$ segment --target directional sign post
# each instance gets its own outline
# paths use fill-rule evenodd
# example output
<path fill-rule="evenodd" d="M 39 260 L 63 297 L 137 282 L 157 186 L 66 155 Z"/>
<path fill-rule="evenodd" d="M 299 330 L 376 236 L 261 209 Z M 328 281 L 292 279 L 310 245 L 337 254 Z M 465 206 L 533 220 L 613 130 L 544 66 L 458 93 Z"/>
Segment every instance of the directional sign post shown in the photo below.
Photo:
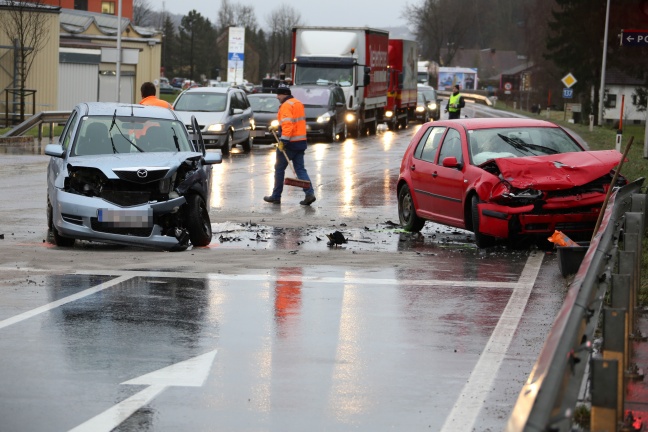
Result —
<path fill-rule="evenodd" d="M 641 46 L 648 47 L 648 29 L 622 29 L 621 46 Z"/>

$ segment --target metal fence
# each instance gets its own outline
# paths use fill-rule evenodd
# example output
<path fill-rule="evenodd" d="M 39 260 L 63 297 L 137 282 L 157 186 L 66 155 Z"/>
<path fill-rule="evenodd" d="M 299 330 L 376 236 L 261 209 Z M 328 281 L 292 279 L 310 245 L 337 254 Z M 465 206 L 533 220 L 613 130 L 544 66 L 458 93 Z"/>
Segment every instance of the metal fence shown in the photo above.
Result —
<path fill-rule="evenodd" d="M 629 340 L 635 331 L 635 310 L 640 283 L 642 243 L 646 227 L 646 194 L 641 192 L 643 178 L 612 192 L 601 225 L 592 240 L 529 377 L 520 393 L 506 427 L 506 432 L 529 431 L 571 431 L 573 426 L 573 418 L 579 395 L 585 377 L 591 392 L 591 430 L 619 431 L 623 421 L 623 398 L 625 387 L 624 373 L 630 366 Z M 593 342 L 596 330 L 602 330 L 602 355 L 593 356 Z"/>

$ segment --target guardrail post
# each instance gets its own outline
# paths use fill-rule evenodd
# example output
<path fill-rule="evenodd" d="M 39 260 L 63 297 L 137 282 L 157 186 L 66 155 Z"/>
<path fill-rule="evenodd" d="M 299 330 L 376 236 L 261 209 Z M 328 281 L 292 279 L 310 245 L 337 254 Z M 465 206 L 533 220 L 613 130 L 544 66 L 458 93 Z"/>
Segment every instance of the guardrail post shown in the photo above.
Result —
<path fill-rule="evenodd" d="M 629 325 L 628 334 L 629 335 L 634 333 L 634 313 L 637 295 L 637 284 L 640 283 L 636 271 L 636 265 L 635 265 L 637 253 L 633 250 L 628 248 L 632 241 L 631 237 L 637 237 L 635 235 L 624 233 L 624 251 L 619 251 L 619 266 L 618 273 L 621 275 L 628 275 L 630 278 L 629 294 L 630 298 L 629 300 L 631 307 L 627 309 L 629 315 L 628 320 Z"/>
<path fill-rule="evenodd" d="M 631 275 L 627 274 L 611 274 L 611 307 L 615 309 L 622 309 L 627 311 L 631 309 Z M 623 338 L 624 344 L 624 348 L 623 352 L 627 354 L 624 357 L 623 369 L 626 370 L 629 368 L 630 348 L 631 348 L 629 335 L 625 333 Z M 626 319 L 625 328 L 630 330 L 630 314 L 626 313 L 625 315 Z"/>
<path fill-rule="evenodd" d="M 627 318 L 627 313 L 625 309 L 605 307 L 603 311 L 603 342 L 602 346 L 603 360 L 617 361 L 617 387 L 607 388 L 608 392 L 616 391 L 616 398 L 617 402 L 616 413 L 616 422 L 623 422 L 625 386 L 624 373 L 623 365 L 626 363 L 625 340 L 625 336 L 628 335 L 626 326 Z M 611 429 L 612 432 L 617 429 Z"/>
<path fill-rule="evenodd" d="M 610 390 L 618 387 L 618 375 L 619 366 L 617 360 L 591 359 L 591 398 L 592 402 L 590 432 L 613 432 L 617 430 L 618 420 L 617 410 L 618 408 L 617 393 Z"/>
<path fill-rule="evenodd" d="M 646 198 L 646 194 L 637 193 L 632 195 L 631 212 L 635 212 L 639 213 L 643 215 L 642 220 L 642 227 L 640 233 L 645 236 L 646 234 L 646 215 L 648 212 L 648 202 Z"/>

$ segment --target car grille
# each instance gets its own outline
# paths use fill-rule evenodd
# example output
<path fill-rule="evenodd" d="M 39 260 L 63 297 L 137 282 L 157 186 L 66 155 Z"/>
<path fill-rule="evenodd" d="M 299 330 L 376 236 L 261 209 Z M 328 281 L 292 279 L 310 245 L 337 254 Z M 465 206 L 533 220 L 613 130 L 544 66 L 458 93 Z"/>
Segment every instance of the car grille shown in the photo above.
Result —
<path fill-rule="evenodd" d="M 79 216 L 68 214 L 62 214 L 62 219 L 66 222 L 71 223 L 77 225 L 83 225 L 83 218 Z"/>
<path fill-rule="evenodd" d="M 118 189 L 116 190 L 103 190 L 99 196 L 105 200 L 119 206 L 128 206 L 139 205 L 147 203 L 151 200 L 151 191 L 127 191 Z"/>
<path fill-rule="evenodd" d="M 97 218 L 91 218 L 91 227 L 93 231 L 99 232 L 122 235 L 126 235 L 138 237 L 148 237 L 151 235 L 153 227 L 137 228 L 120 228 L 112 226 L 114 224 L 99 222 Z"/>
<path fill-rule="evenodd" d="M 158 181 L 165 177 L 169 171 L 169 168 L 162 168 L 160 169 L 114 169 L 113 172 L 122 180 L 140 184 Z"/>

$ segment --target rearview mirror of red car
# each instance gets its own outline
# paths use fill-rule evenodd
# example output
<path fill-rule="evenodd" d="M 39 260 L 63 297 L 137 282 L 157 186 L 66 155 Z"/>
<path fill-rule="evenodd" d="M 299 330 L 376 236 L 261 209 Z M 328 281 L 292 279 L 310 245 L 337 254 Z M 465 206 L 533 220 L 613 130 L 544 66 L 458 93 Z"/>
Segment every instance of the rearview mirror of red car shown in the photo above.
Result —
<path fill-rule="evenodd" d="M 443 159 L 442 165 L 445 167 L 450 168 L 454 168 L 461 169 L 462 164 L 461 163 L 457 161 L 456 157 L 452 156 Z"/>

